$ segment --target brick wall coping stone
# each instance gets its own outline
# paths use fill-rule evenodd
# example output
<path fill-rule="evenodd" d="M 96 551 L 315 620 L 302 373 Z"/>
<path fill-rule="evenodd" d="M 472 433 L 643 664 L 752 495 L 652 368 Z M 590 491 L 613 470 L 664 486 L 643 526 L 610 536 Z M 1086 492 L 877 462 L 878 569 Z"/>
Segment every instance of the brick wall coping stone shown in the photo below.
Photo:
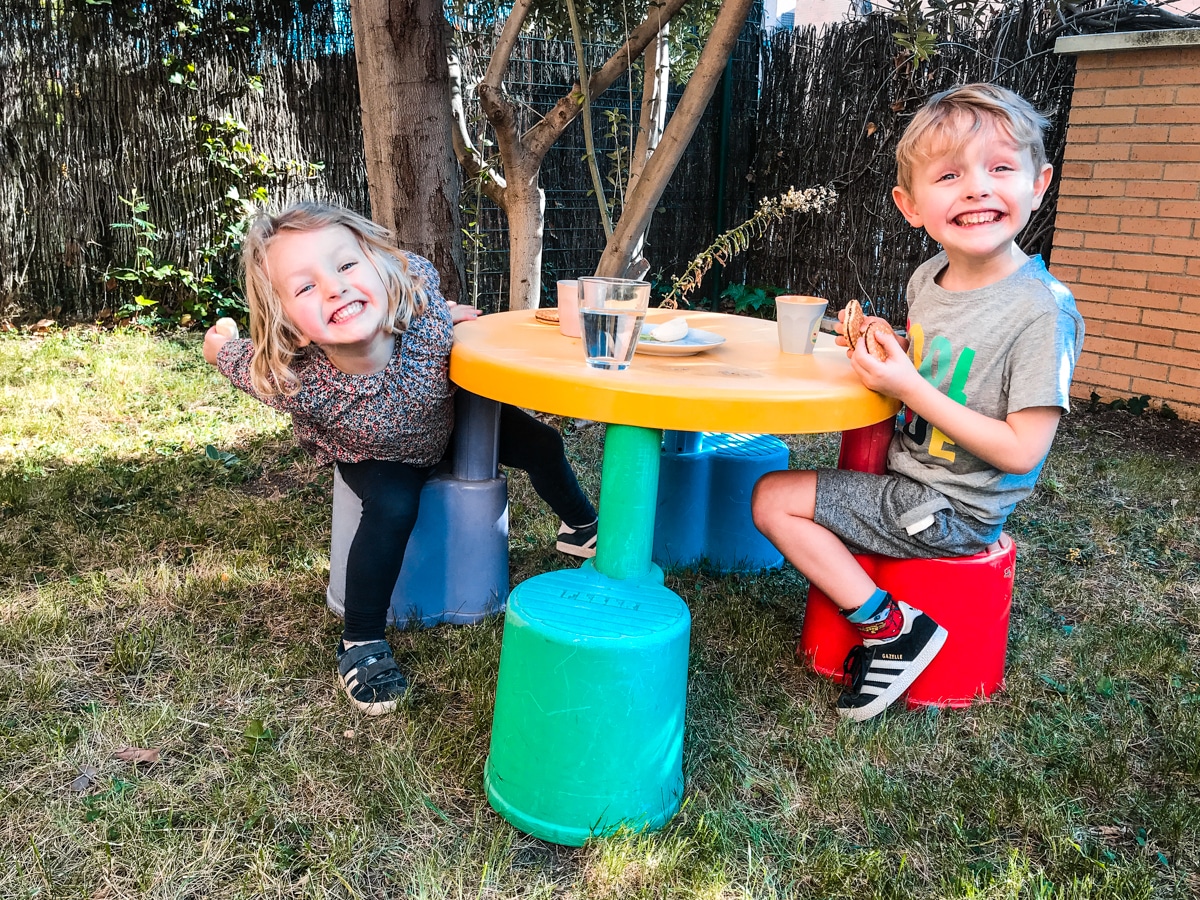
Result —
<path fill-rule="evenodd" d="M 1188 28 L 1081 35 L 1061 37 L 1056 40 L 1054 49 L 1056 54 L 1068 55 L 1125 50 L 1139 50 L 1200 46 L 1200 27 Z"/>

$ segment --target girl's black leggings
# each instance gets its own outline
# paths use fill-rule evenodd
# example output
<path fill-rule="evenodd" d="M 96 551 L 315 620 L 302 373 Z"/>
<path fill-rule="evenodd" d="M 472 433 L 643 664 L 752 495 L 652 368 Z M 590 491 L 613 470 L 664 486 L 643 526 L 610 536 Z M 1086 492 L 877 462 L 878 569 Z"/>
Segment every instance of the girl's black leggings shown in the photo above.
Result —
<path fill-rule="evenodd" d="M 343 480 L 362 502 L 361 518 L 349 549 L 346 574 L 344 639 L 350 641 L 383 640 L 389 600 L 401 570 L 405 548 L 416 522 L 422 487 L 435 467 L 415 467 L 401 462 L 369 460 L 356 463 L 337 463 Z M 566 456 L 560 432 L 511 405 L 501 404 L 497 458 L 502 465 L 526 471 L 536 492 L 565 523 L 574 526 L 589 524 L 596 519 L 596 511 L 580 487 Z"/>

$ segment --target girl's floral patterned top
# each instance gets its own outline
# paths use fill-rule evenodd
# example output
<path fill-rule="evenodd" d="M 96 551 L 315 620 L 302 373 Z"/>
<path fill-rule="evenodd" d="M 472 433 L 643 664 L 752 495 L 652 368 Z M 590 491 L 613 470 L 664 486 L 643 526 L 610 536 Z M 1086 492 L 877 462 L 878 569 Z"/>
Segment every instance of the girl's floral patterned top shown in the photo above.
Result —
<path fill-rule="evenodd" d="M 260 397 L 250 385 L 250 363 L 255 349 L 248 339 L 227 340 L 218 353 L 218 369 L 237 387 L 277 410 L 291 414 L 297 442 L 323 462 L 377 460 L 399 461 L 416 466 L 435 465 L 444 455 L 453 425 L 453 386 L 447 374 L 453 334 L 450 309 L 440 292 L 440 279 L 432 263 L 417 254 L 407 253 L 411 275 L 424 281 L 429 300 L 424 313 L 411 321 L 407 331 L 397 332 L 393 357 L 381 372 L 363 375 L 347 374 L 335 368 L 317 345 L 307 345 L 292 365 L 302 384 L 297 394 Z"/>

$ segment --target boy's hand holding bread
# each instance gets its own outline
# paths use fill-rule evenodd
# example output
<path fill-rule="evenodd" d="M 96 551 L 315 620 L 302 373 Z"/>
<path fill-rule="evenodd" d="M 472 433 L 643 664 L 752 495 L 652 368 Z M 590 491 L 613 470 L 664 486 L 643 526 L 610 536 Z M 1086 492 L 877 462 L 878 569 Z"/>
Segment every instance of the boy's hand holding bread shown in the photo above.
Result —
<path fill-rule="evenodd" d="M 853 353 L 860 339 L 864 340 L 868 351 L 880 361 L 886 361 L 888 353 L 878 336 L 886 333 L 895 338 L 895 332 L 885 320 L 877 317 L 866 317 L 859 302 L 851 298 L 845 308 L 843 318 L 843 335 Z"/>

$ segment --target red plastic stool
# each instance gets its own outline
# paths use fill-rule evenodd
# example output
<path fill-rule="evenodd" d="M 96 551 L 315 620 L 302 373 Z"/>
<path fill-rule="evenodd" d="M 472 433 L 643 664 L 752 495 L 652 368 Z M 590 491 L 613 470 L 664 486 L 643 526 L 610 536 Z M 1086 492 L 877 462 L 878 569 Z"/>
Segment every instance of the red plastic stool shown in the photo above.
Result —
<path fill-rule="evenodd" d="M 1016 547 L 1010 536 L 1002 533 L 997 548 L 969 557 L 929 559 L 898 559 L 872 555 L 855 556 L 879 587 L 926 613 L 947 630 L 948 637 L 943 649 L 911 686 L 907 694 L 907 706 L 965 707 L 980 697 L 987 698 L 1002 686 L 1015 571 Z M 860 642 L 858 630 L 841 615 L 836 605 L 814 586 L 809 592 L 801 634 L 795 651 L 798 658 L 808 659 L 819 674 L 841 680 L 847 651 Z"/>

